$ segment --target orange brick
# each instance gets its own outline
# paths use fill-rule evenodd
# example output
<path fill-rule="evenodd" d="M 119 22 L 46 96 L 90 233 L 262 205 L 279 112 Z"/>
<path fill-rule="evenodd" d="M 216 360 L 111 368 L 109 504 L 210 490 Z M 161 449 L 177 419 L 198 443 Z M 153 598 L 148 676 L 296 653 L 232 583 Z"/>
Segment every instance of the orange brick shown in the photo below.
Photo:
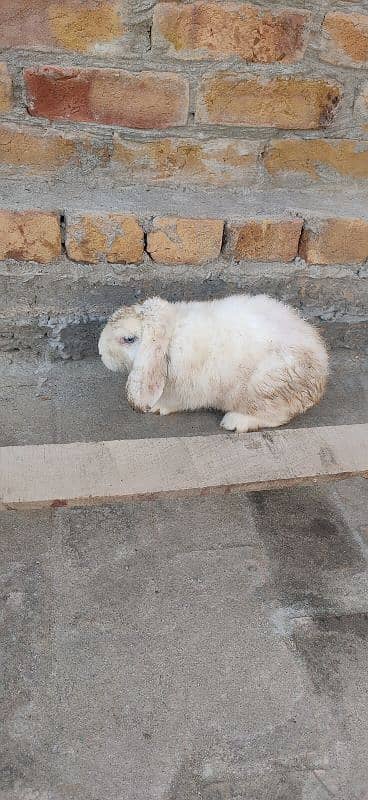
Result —
<path fill-rule="evenodd" d="M 269 173 L 275 175 L 285 172 L 304 173 L 316 180 L 320 178 L 323 170 L 327 169 L 336 173 L 340 176 L 351 178 L 368 179 L 368 142 L 356 140 L 310 139 L 295 139 L 280 139 L 272 141 L 265 151 L 264 158 L 264 163 Z"/>
<path fill-rule="evenodd" d="M 97 144 L 90 136 L 81 135 L 77 138 L 70 138 L 51 130 L 41 131 L 35 128 L 2 124 L 0 128 L 0 171 L 21 169 L 23 174 L 46 174 L 70 165 L 80 166 L 84 158 L 94 157 L 96 164 L 105 165 L 109 157 L 107 146 Z"/>
<path fill-rule="evenodd" d="M 38 212 L 16 212 L 1 210 L 0 215 L 0 259 L 13 259 L 23 261 L 34 261 L 42 263 L 49 263 L 58 257 L 61 252 L 61 244 L 60 225 L 58 215 L 54 213 Z"/>
<path fill-rule="evenodd" d="M 294 260 L 298 252 L 298 246 L 303 222 L 299 219 L 284 220 L 264 219 L 262 220 L 249 220 L 243 223 L 231 223 L 228 227 L 229 238 L 227 252 L 237 260 L 269 262 L 276 261 L 290 262 Z"/>
<path fill-rule="evenodd" d="M 28 95 L 28 110 L 31 115 L 55 119 L 62 119 L 120 125 L 132 128 L 156 128 L 161 129 L 185 124 L 187 120 L 189 101 L 188 81 L 180 75 L 163 72 L 143 72 L 137 73 L 108 69 L 66 69 L 59 67 L 44 66 L 26 69 L 24 74 Z"/>
<path fill-rule="evenodd" d="M 4 63 L 0 63 L 0 112 L 6 112 L 10 110 L 12 105 L 12 83 L 6 66 Z"/>
<path fill-rule="evenodd" d="M 221 249 L 223 230 L 223 221 L 211 219 L 184 219 L 172 217 L 167 218 L 156 218 L 153 222 L 153 230 L 148 234 L 147 243 L 147 250 L 154 261 L 170 265 L 183 264 L 201 265 L 219 257 Z"/>
<path fill-rule="evenodd" d="M 222 2 L 197 2 L 184 4 L 175 2 L 157 3 L 154 10 L 153 25 L 153 47 L 177 58 L 192 59 L 217 59 L 235 57 L 252 63 L 293 62 L 301 58 L 305 49 L 305 28 L 308 15 L 297 11 L 283 9 L 275 11 L 264 10 L 248 3 Z"/>
<path fill-rule="evenodd" d="M 331 12 L 325 16 L 323 28 L 324 37 L 322 49 L 322 54 L 323 58 L 331 63 L 353 66 L 358 66 L 367 64 L 368 60 L 368 14 L 355 13 Z"/>
<path fill-rule="evenodd" d="M 196 116 L 198 122 L 255 127 L 260 126 L 287 129 L 316 129 L 327 126 L 331 122 L 337 105 L 341 97 L 341 90 L 339 86 L 323 80 L 316 79 L 276 77 L 272 79 L 250 78 L 242 78 L 232 73 L 222 73 L 205 78 L 202 84 Z"/>
<path fill-rule="evenodd" d="M 148 141 L 135 141 L 115 136 L 112 159 L 114 175 L 128 182 L 141 183 L 196 184 L 223 185 L 232 184 L 249 185 L 255 181 L 257 161 L 260 151 L 260 142 L 238 139 L 214 139 L 207 141 L 188 139 L 161 138 Z"/>
<path fill-rule="evenodd" d="M 0 47 L 29 47 L 39 49 L 60 49 L 79 52 L 89 52 L 99 45 L 116 41 L 125 32 L 119 12 L 119 4 L 113 0 L 37 0 L 6 0 L 0 3 Z"/>
<path fill-rule="evenodd" d="M 72 221 L 67 220 L 66 233 L 66 248 L 68 256 L 73 260 L 91 263 L 97 263 L 105 260 L 111 263 L 123 263 L 134 264 L 139 263 L 143 260 L 144 244 L 143 230 L 135 216 L 119 214 L 96 215 L 89 214 L 76 216 Z"/>
<path fill-rule="evenodd" d="M 368 258 L 368 222 L 360 219 L 333 219 L 321 220 L 305 225 L 301 239 L 299 252 L 301 257 L 305 259 L 307 263 L 320 265 L 339 264 L 363 264 Z"/>

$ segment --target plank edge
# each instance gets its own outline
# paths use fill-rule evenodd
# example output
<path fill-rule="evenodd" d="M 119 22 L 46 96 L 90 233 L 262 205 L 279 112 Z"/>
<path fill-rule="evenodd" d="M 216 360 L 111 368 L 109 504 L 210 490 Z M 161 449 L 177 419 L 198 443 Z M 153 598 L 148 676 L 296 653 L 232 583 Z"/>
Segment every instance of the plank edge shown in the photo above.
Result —
<path fill-rule="evenodd" d="M 325 473 L 307 477 L 300 477 L 231 484 L 221 484 L 216 486 L 200 487 L 191 487 L 180 490 L 168 490 L 152 492 L 144 492 L 136 494 L 90 496 L 70 498 L 62 498 L 45 500 L 5 502 L 0 499 L 0 511 L 26 511 L 50 509 L 52 510 L 69 508 L 119 504 L 123 503 L 149 501 L 165 499 L 175 499 L 216 495 L 224 495 L 238 493 L 249 493 L 261 491 L 272 491 L 301 486 L 310 486 L 325 483 L 337 482 L 353 478 L 362 477 L 368 479 L 368 470 L 351 470 L 345 472 Z"/>

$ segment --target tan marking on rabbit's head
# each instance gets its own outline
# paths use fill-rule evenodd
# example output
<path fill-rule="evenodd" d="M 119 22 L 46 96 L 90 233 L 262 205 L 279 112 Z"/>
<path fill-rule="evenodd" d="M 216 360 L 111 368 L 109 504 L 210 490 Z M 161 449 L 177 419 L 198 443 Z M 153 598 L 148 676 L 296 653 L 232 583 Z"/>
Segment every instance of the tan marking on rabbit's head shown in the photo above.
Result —
<path fill-rule="evenodd" d="M 143 318 L 142 307 L 137 305 L 123 307 L 114 312 L 101 334 L 98 345 L 99 353 L 104 364 L 110 371 L 130 371 L 142 337 Z"/>
<path fill-rule="evenodd" d="M 118 309 L 112 316 L 102 332 L 99 342 L 99 352 L 103 362 L 108 369 L 115 371 L 128 371 L 127 396 L 130 403 L 135 409 L 143 411 L 149 410 L 157 402 L 163 391 L 167 376 L 167 353 L 172 327 L 173 307 L 166 301 L 159 298 L 151 298 L 142 304 Z"/>

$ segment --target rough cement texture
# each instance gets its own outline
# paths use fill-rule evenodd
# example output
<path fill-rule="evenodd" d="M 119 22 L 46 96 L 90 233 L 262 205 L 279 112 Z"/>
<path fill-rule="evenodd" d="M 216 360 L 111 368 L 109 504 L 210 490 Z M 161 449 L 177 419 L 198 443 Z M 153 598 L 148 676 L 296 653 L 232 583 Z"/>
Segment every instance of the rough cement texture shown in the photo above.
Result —
<path fill-rule="evenodd" d="M 366 754 L 368 733 L 367 670 L 368 645 L 366 505 L 368 498 L 368 483 L 358 480 L 337 488 L 292 490 L 260 494 L 35 514 L 2 513 L 1 536 L 4 679 L 1 791 L 3 800 L 223 800 L 329 800 L 365 800 L 368 777 Z"/>
<path fill-rule="evenodd" d="M 77 361 L 52 361 L 45 359 L 28 358 L 23 354 L 9 354 L 0 355 L 0 446 L 35 444 L 51 442 L 95 441 L 113 439 L 202 435 L 220 433 L 219 422 L 222 414 L 211 412 L 182 413 L 163 417 L 148 414 L 142 415 L 135 412 L 128 405 L 125 396 L 125 379 L 123 375 L 108 372 L 98 357 Z M 331 374 L 326 395 L 320 405 L 292 421 L 288 427 L 310 427 L 318 425 L 352 424 L 365 422 L 367 418 L 368 360 L 362 353 L 351 350 L 338 350 L 331 353 Z"/>
<path fill-rule="evenodd" d="M 1 685 L 0 800 L 270 800 L 367 800 L 368 690 L 368 553 L 367 520 L 368 482 L 358 479 L 326 487 L 82 509 L 0 514 Z M 51 362 L 13 353 L 0 356 L 0 445 L 151 436 L 217 434 L 219 415 L 210 413 L 173 415 L 167 418 L 137 414 L 126 406 L 120 377 L 107 372 L 97 359 Z M 320 406 L 293 423 L 302 426 L 366 421 L 367 363 L 362 354 L 344 350 L 332 354 L 332 374 L 327 396 Z"/>
<path fill-rule="evenodd" d="M 1 655 L 0 800 L 330 800 L 367 800 L 368 796 L 368 656 L 367 481 L 357 480 L 331 486 L 257 494 L 45 512 L 0 514 L 0 621 Z M 330 344 L 345 350 L 333 353 L 331 382 L 325 400 L 293 426 L 366 422 L 367 366 L 362 347 L 367 341 L 367 267 L 308 267 L 298 258 L 294 264 L 236 264 L 220 260 L 207 268 L 167 268 L 146 259 L 142 267 L 73 264 L 63 256 L 49 267 L 7 260 L 0 270 L 0 445 L 219 433 L 219 415 L 207 412 L 162 418 L 136 415 L 126 404 L 120 376 L 109 375 L 95 358 L 66 362 L 96 353 L 97 334 L 107 315 L 118 305 L 158 293 L 172 299 L 214 297 L 237 291 L 268 292 L 287 301 L 322 326 Z M 368 190 L 365 175 L 343 174 L 326 163 L 318 165 L 318 181 L 308 172 L 269 174 L 265 159 L 271 140 L 287 140 L 295 134 L 277 129 L 194 125 L 195 94 L 204 75 L 227 69 L 243 77 L 288 75 L 321 78 L 344 87 L 342 102 L 330 127 L 303 134 L 303 140 L 352 141 L 367 147 L 367 113 L 359 99 L 367 71 L 322 63 L 318 60 L 320 27 L 331 0 L 293 0 L 290 6 L 315 12 L 308 51 L 302 63 L 251 66 L 224 59 L 220 64 L 163 59 L 150 42 L 153 0 L 126 0 L 131 26 L 128 48 L 83 55 L 83 67 L 166 70 L 189 76 L 190 112 L 187 126 L 165 130 L 165 137 L 205 142 L 244 141 L 258 157 L 245 176 L 233 169 L 233 185 L 205 186 L 175 174 L 156 185 L 118 163 L 115 143 L 159 142 L 164 133 L 82 123 L 36 121 L 26 111 L 22 68 L 48 63 L 65 67 L 81 66 L 81 54 L 16 49 L 3 52 L 14 82 L 15 108 L 1 117 L 13 129 L 80 140 L 80 158 L 50 171 L 43 162 L 39 172 L 5 161 L 0 166 L 0 208 L 68 213 L 135 213 L 147 227 L 154 216 L 204 217 L 237 221 L 268 216 L 368 218 Z M 368 11 L 367 0 L 339 4 L 339 10 Z M 268 7 L 281 9 L 286 1 L 274 0 Z"/>
<path fill-rule="evenodd" d="M 110 313 L 122 304 L 130 304 L 158 294 L 171 300 L 209 299 L 233 293 L 246 292 L 253 294 L 265 292 L 292 305 L 313 322 L 323 326 L 325 334 L 333 346 L 366 346 L 368 341 L 368 284 L 366 267 L 327 266 L 323 267 L 308 266 L 298 258 L 294 264 L 268 263 L 239 264 L 221 259 L 212 264 L 203 266 L 179 266 L 171 267 L 154 264 L 147 259 L 142 266 L 72 264 L 63 258 L 59 262 L 47 266 L 12 262 L 2 264 L 0 268 L 0 350 L 47 350 L 56 356 L 76 358 L 96 353 L 96 338 L 101 327 Z"/>

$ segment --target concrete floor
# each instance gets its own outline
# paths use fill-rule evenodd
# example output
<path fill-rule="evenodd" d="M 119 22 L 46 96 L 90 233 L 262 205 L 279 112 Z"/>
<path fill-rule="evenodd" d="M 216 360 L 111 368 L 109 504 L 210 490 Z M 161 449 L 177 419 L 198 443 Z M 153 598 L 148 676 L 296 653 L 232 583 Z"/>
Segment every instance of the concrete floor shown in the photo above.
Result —
<path fill-rule="evenodd" d="M 368 800 L 368 481 L 358 479 L 322 487 L 95 508 L 23 513 L 6 512 L 0 515 L 2 714 L 0 777 L 0 800 L 329 800 Z M 204 413 L 162 418 L 136 415 L 125 406 L 119 381 L 94 360 L 49 364 L 4 356 L 0 382 L 1 445 L 218 432 L 218 415 Z M 319 408 L 294 423 L 301 426 L 367 421 L 367 379 L 364 358 L 347 351 L 334 354 L 329 394 Z"/>
<path fill-rule="evenodd" d="M 129 438 L 205 435 L 224 432 L 218 427 L 222 415 L 214 412 L 186 413 L 161 418 L 152 414 L 141 415 L 133 411 L 126 402 L 124 388 L 124 377 L 106 370 L 99 359 L 91 358 L 78 361 L 41 361 L 16 354 L 0 354 L 0 446 L 44 443 L 50 442 L 93 441 Z M 293 421 L 288 427 L 303 427 L 366 422 L 368 415 L 368 355 L 341 349 L 331 355 L 331 374 L 327 394 L 319 406 Z"/>

